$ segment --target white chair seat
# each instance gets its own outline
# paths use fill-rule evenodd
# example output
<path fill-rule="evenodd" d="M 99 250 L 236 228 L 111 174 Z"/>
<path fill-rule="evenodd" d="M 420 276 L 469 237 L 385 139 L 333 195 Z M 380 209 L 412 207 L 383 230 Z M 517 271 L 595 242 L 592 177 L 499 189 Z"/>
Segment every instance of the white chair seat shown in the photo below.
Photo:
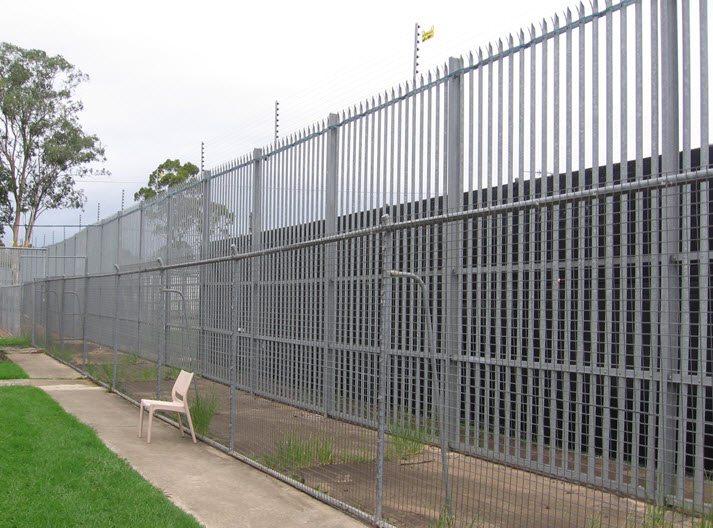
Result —
<path fill-rule="evenodd" d="M 147 439 L 147 443 L 151 443 L 151 435 L 154 412 L 161 411 L 176 412 L 180 433 L 184 437 L 184 430 L 180 414 L 185 414 L 188 422 L 194 444 L 197 442 L 187 400 L 187 393 L 194 374 L 185 371 L 181 371 L 174 384 L 172 391 L 172 400 L 168 401 L 148 399 L 142 399 L 140 403 L 139 433 L 138 436 L 141 437 L 143 432 L 143 426 L 144 408 L 149 412 L 149 421 Z"/>

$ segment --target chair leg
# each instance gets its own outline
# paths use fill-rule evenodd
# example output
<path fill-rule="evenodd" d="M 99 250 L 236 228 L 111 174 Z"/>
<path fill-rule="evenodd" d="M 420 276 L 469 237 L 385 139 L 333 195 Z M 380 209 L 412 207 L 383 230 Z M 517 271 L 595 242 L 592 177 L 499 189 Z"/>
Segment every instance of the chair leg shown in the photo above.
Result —
<path fill-rule="evenodd" d="M 177 420 L 180 432 L 181 433 L 181 437 L 184 437 L 185 435 L 183 426 L 181 418 L 181 412 L 177 412 Z"/>
<path fill-rule="evenodd" d="M 139 427 L 138 437 L 141 438 L 142 436 L 143 430 L 143 426 L 144 406 L 142 401 L 140 405 Z"/>
<path fill-rule="evenodd" d="M 198 443 L 197 442 L 192 421 L 190 413 L 187 409 L 186 411 L 186 415 L 188 423 L 192 437 L 194 443 Z"/>
<path fill-rule="evenodd" d="M 149 419 L 148 426 L 147 443 L 150 444 L 151 440 L 151 436 L 153 419 L 154 409 L 151 407 L 149 407 Z"/>

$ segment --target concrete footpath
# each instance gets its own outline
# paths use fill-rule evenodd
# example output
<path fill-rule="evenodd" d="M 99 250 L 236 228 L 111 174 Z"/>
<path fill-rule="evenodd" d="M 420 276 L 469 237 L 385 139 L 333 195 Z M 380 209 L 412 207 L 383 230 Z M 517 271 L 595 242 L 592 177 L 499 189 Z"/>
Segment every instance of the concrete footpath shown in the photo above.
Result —
<path fill-rule="evenodd" d="M 182 438 L 176 429 L 159 420 L 154 421 L 151 444 L 147 444 L 145 438 L 147 424 L 145 419 L 143 438 L 138 438 L 138 409 L 134 405 L 81 377 L 78 372 L 42 353 L 5 350 L 5 354 L 28 373 L 30 380 L 0 381 L 0 386 L 11 384 L 29 384 L 43 389 L 67 411 L 94 429 L 105 444 L 152 484 L 163 491 L 176 505 L 192 515 L 206 528 L 236 527 L 257 528 L 278 526 L 285 528 L 309 526 L 322 527 L 364 528 L 365 524 L 249 466 L 230 456 L 201 442 L 193 444 L 189 434 Z"/>

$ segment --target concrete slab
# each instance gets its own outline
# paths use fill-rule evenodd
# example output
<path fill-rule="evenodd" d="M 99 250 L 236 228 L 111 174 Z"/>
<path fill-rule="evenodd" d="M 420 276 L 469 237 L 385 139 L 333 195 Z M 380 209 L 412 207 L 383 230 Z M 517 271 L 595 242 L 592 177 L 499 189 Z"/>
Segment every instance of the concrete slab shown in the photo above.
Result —
<path fill-rule="evenodd" d="M 11 350 L 5 349 L 4 354 L 12 361 L 21 366 L 32 379 L 80 379 L 83 377 L 77 371 L 55 360 L 41 351 L 36 349 L 28 350 Z"/>
<path fill-rule="evenodd" d="M 67 380 L 59 382 L 51 379 L 32 379 L 31 384 L 44 389 L 70 413 L 93 428 L 108 447 L 124 459 L 145 478 L 163 491 L 177 506 L 190 513 L 207 528 L 240 527 L 252 528 L 317 526 L 327 528 L 358 528 L 366 525 L 345 514 L 203 443 L 193 444 L 189 436 L 181 437 L 178 430 L 159 420 L 154 422 L 151 444 L 147 444 L 145 438 L 138 438 L 138 408 L 115 394 L 109 393 L 85 380 Z M 41 376 L 47 378 L 51 374 L 67 378 L 71 375 L 77 378 L 78 373 L 43 354 L 8 354 L 11 360 L 18 362 L 31 377 Z"/>

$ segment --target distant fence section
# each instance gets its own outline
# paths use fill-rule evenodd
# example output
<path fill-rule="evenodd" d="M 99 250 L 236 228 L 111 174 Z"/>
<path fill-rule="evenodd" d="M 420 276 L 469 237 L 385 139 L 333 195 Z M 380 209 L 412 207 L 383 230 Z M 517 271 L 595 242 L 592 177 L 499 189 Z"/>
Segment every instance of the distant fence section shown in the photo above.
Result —
<path fill-rule="evenodd" d="M 0 324 L 12 332 L 31 334 L 36 344 L 131 399 L 166 393 L 179 367 L 201 374 L 191 394 L 198 431 L 220 448 L 378 526 L 709 526 L 713 519 L 713 298 L 711 251 L 713 232 L 707 1 L 594 3 L 537 24 L 406 84 L 202 175 L 200 180 L 135 206 L 50 247 L 26 253 L 0 249 Z"/>

